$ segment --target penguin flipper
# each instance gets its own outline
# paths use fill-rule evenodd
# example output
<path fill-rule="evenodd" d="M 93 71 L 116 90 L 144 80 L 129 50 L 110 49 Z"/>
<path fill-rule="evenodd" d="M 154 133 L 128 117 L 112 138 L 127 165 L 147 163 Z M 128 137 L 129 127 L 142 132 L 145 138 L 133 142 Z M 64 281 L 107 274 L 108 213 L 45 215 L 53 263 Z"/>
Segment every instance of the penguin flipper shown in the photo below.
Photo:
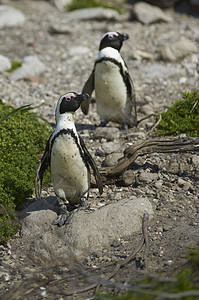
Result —
<path fill-rule="evenodd" d="M 49 151 L 49 141 L 48 139 L 44 153 L 38 165 L 36 170 L 35 181 L 35 190 L 36 198 L 39 199 L 41 198 L 42 184 L 44 174 L 46 170 L 50 164 Z"/>
<path fill-rule="evenodd" d="M 86 93 L 89 94 L 89 98 L 84 100 L 81 104 L 81 108 L 84 114 L 86 115 L 88 114 L 90 102 L 93 90 L 94 90 L 94 70 L 93 70 L 88 79 L 85 83 L 83 89 L 82 88 L 82 93 Z"/>
<path fill-rule="evenodd" d="M 84 142 L 82 138 L 80 136 L 80 143 L 85 155 L 87 160 L 89 164 L 93 170 L 94 174 L 98 189 L 99 189 L 100 194 L 104 193 L 103 192 L 103 184 L 102 179 L 96 164 L 94 160 L 90 154 L 87 148 L 86 147 Z"/>
<path fill-rule="evenodd" d="M 134 115 L 135 125 L 136 127 L 137 123 L 137 112 L 136 99 L 136 95 L 134 85 L 131 77 L 129 73 L 130 72 L 125 72 L 125 78 L 127 85 L 127 87 L 128 85 L 130 90 L 131 96 L 130 94 L 131 98 L 132 103 L 133 102 L 134 111 L 135 117 Z"/>

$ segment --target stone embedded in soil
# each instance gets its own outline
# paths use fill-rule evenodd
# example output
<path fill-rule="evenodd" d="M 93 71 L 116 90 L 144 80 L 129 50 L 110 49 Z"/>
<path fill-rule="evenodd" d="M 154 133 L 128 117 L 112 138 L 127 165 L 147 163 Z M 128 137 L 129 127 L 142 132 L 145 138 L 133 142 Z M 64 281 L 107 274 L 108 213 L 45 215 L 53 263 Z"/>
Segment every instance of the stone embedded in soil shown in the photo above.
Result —
<path fill-rule="evenodd" d="M 137 198 L 133 196 L 128 199 L 121 200 L 103 207 L 93 212 L 80 211 L 74 212 L 68 220 L 67 226 L 59 227 L 51 225 L 52 221 L 56 217 L 56 213 L 51 209 L 54 207 L 55 197 L 51 197 L 34 202 L 22 212 L 22 225 L 21 234 L 23 239 L 31 236 L 27 245 L 28 255 L 34 260 L 42 262 L 47 260 L 51 260 L 53 255 L 60 259 L 73 255 L 80 257 L 96 251 L 100 251 L 111 244 L 114 240 L 122 238 L 122 239 L 132 237 L 133 233 L 141 230 L 141 220 L 144 213 L 148 212 L 151 220 L 153 213 L 151 202 L 146 198 Z"/>
<path fill-rule="evenodd" d="M 93 138 L 95 139 L 99 139 L 101 140 L 103 138 L 107 140 L 108 141 L 112 141 L 119 138 L 120 136 L 120 130 L 118 128 L 114 127 L 99 127 L 94 131 Z"/>
<path fill-rule="evenodd" d="M 114 152 L 116 153 L 112 153 L 106 156 L 105 160 L 102 162 L 102 166 L 105 167 L 110 167 L 115 166 L 118 162 L 118 161 L 123 155 L 120 153 Z"/>

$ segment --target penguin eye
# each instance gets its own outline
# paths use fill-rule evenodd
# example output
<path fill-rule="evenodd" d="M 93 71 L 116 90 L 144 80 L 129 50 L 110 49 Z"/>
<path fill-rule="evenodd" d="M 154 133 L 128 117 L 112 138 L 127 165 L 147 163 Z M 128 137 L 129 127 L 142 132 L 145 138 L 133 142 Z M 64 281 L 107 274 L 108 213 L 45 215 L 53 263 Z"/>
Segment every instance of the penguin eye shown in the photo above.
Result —
<path fill-rule="evenodd" d="M 63 101 L 64 100 L 67 101 L 71 101 L 73 97 L 71 96 L 67 96 L 69 97 L 64 97 Z"/>

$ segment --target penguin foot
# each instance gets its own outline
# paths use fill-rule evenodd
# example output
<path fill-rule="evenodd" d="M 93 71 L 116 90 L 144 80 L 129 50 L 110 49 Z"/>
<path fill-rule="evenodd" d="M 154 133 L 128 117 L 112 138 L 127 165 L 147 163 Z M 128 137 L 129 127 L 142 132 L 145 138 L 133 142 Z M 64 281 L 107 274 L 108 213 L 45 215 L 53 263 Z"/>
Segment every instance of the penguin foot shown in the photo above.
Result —
<path fill-rule="evenodd" d="M 107 123 L 105 120 L 100 120 L 100 124 L 99 127 L 105 127 Z"/>
<path fill-rule="evenodd" d="M 58 225 L 60 227 L 64 225 L 65 224 L 68 217 L 69 216 L 65 213 L 59 215 L 53 220 L 52 225 Z"/>
<path fill-rule="evenodd" d="M 124 120 L 121 127 L 121 132 L 122 134 L 125 133 L 128 128 L 128 124 L 127 120 Z"/>

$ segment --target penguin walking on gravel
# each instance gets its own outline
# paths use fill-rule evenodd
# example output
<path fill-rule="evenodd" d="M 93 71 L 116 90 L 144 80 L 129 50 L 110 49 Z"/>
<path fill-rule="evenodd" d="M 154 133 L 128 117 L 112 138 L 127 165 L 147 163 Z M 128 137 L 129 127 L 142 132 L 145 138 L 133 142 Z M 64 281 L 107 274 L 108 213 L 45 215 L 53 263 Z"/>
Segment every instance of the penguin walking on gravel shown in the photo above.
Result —
<path fill-rule="evenodd" d="M 89 165 L 92 168 L 100 194 L 103 192 L 102 180 L 95 162 L 86 147 L 82 138 L 78 134 L 74 123 L 73 116 L 74 112 L 80 107 L 82 101 L 90 97 L 86 94 L 78 94 L 74 92 L 70 92 L 61 96 L 58 101 L 56 109 L 56 126 L 55 130 L 48 140 L 43 156 L 37 167 L 35 181 L 35 189 L 36 197 L 40 200 L 42 187 L 42 180 L 46 169 L 50 166 L 52 182 L 61 210 L 61 214 L 52 222 L 60 226 L 64 225 L 69 215 L 67 208 L 68 205 L 83 207 L 85 206 L 85 202 L 89 195 L 90 181 L 90 170 Z"/>
<path fill-rule="evenodd" d="M 90 101 L 92 93 L 95 89 L 95 94 L 97 110 L 101 120 L 100 126 L 105 126 L 110 121 L 115 122 L 121 125 L 123 129 L 137 125 L 137 120 L 136 103 L 134 86 L 131 78 L 129 74 L 127 66 L 124 60 L 120 54 L 120 50 L 123 44 L 123 42 L 129 38 L 129 34 L 121 34 L 118 32 L 107 32 L 102 38 L 99 47 L 99 53 L 94 65 L 93 70 L 83 88 L 82 93 L 87 93 L 91 96 L 84 100 L 81 105 L 82 110 L 84 114 L 88 114 Z M 132 115 L 132 110 L 134 107 L 134 115 Z"/>

